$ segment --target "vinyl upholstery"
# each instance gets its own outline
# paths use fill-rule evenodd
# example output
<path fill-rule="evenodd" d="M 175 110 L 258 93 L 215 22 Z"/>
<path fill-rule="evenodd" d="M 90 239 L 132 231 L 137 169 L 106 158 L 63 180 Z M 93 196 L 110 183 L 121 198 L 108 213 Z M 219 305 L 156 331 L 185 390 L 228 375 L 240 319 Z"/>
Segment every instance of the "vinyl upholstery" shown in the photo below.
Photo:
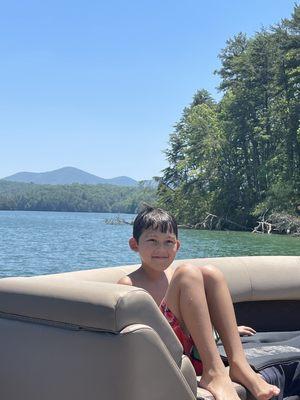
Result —
<path fill-rule="evenodd" d="M 204 397 L 208 394 L 198 389 L 195 374 L 190 362 L 182 353 L 181 345 L 149 294 L 142 289 L 115 284 L 119 278 L 134 270 L 138 266 L 124 266 L 34 277 L 5 278 L 0 280 L 0 396 L 6 400 L 24 399 L 63 400 L 95 399 L 150 400 L 158 399 L 189 400 Z M 219 267 L 226 277 L 239 319 L 243 322 L 250 313 L 255 322 L 256 311 L 249 313 L 251 309 L 258 310 L 264 304 L 271 313 L 275 308 L 271 305 L 276 303 L 276 311 L 282 312 L 282 318 L 278 317 L 278 328 L 286 313 L 287 301 L 292 303 L 294 312 L 300 311 L 300 257 L 231 257 L 174 261 L 173 268 L 184 262 L 199 265 L 209 264 Z M 261 329 L 268 329 L 267 322 L 257 316 Z M 240 396 L 245 399 L 248 393 L 239 386 Z M 288 324 L 292 331 L 293 319 Z"/>

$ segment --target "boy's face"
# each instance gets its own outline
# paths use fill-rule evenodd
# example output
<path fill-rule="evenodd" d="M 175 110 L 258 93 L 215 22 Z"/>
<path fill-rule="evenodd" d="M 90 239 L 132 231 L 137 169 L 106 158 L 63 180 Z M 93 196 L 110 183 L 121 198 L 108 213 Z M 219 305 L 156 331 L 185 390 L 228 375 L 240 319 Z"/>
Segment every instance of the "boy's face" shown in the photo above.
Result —
<path fill-rule="evenodd" d="M 142 232 L 138 242 L 133 238 L 129 239 L 129 244 L 131 249 L 139 253 L 142 263 L 142 265 L 150 267 L 156 270 L 165 270 L 173 261 L 180 246 L 180 242 L 176 238 L 175 234 L 170 232 L 164 233 L 160 231 L 150 228 Z"/>

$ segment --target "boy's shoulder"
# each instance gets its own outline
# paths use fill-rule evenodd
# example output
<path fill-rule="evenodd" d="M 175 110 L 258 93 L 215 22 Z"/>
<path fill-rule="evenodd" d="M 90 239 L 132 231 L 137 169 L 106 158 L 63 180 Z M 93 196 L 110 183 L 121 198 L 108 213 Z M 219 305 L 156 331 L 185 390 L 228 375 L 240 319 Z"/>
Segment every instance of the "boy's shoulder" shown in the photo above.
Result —
<path fill-rule="evenodd" d="M 118 284 L 122 284 L 132 286 L 143 287 L 143 275 L 144 275 L 142 267 L 138 268 L 138 269 L 119 279 Z"/>
<path fill-rule="evenodd" d="M 119 279 L 117 283 L 120 284 L 126 285 L 133 286 L 133 282 L 131 278 L 129 277 L 131 276 L 126 275 Z"/>

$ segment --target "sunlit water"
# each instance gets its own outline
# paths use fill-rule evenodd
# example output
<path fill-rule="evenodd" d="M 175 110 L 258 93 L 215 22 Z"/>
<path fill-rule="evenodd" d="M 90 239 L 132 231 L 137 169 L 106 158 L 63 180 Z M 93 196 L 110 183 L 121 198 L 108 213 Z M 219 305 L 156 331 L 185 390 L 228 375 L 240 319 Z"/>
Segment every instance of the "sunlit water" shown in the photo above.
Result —
<path fill-rule="evenodd" d="M 121 214 L 72 213 L 0 211 L 0 276 L 27 276 L 110 266 L 133 264 L 140 262 L 137 254 L 131 251 L 128 246 L 128 239 L 131 235 L 132 225 L 106 225 L 105 220 L 114 218 L 118 216 L 128 221 L 132 221 L 135 215 Z M 204 257 L 236 256 L 247 255 L 300 255 L 300 242 L 299 238 L 275 235 L 259 235 L 243 232 L 224 232 L 189 230 L 181 229 L 179 233 L 181 244 L 177 259 Z"/>

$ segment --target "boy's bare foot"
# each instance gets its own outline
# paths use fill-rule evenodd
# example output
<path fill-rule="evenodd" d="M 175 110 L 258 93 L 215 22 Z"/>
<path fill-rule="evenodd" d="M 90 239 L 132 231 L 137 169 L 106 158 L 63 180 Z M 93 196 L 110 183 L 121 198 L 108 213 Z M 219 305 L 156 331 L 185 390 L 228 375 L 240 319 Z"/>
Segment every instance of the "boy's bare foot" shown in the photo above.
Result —
<path fill-rule="evenodd" d="M 275 396 L 278 396 L 281 390 L 276 386 L 270 384 L 265 381 L 259 374 L 255 373 L 250 366 L 247 364 L 243 366 L 237 366 L 231 367 L 230 372 L 230 377 L 233 381 L 241 384 L 248 389 L 257 400 L 268 400 Z"/>
<path fill-rule="evenodd" d="M 215 400 L 240 400 L 230 378 L 228 374 L 224 373 L 218 374 L 214 374 L 204 373 L 201 378 L 199 385 L 202 388 L 207 390 L 214 396 Z"/>

